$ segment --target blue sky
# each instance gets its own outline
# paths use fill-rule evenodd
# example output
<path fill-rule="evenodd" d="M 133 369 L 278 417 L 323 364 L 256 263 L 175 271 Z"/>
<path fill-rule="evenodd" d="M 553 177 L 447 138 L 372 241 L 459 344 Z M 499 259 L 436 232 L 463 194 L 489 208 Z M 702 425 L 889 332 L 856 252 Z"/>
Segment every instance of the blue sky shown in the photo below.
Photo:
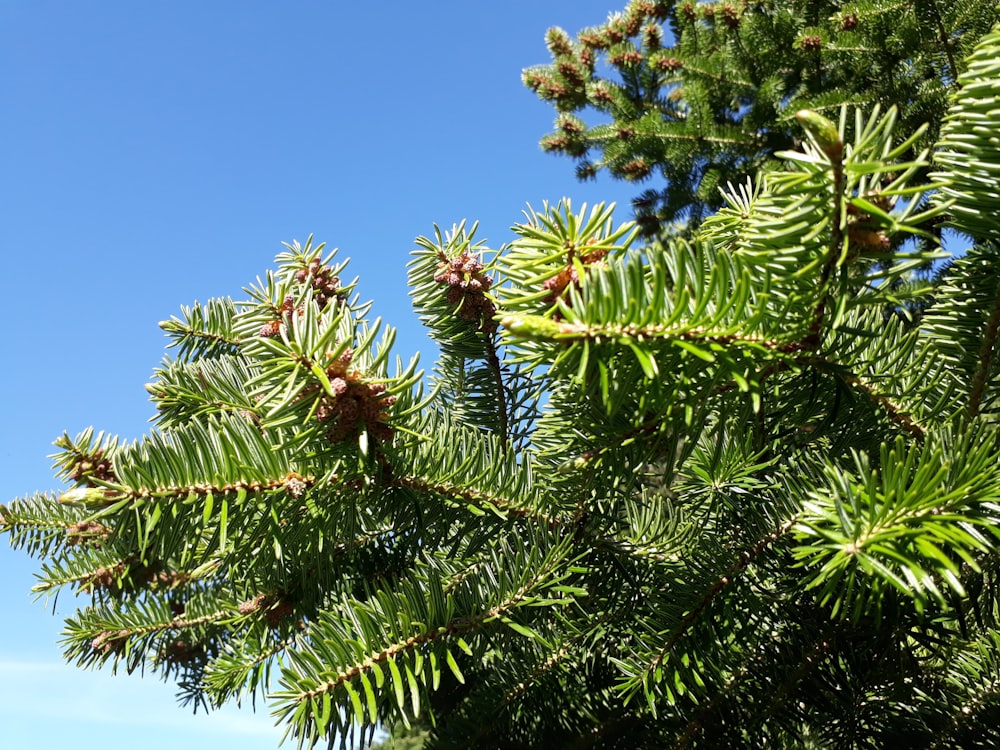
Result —
<path fill-rule="evenodd" d="M 143 387 L 163 353 L 164 337 L 155 324 L 191 301 L 226 295 L 241 298 L 241 288 L 269 267 L 282 242 L 314 235 L 350 258 L 363 296 L 376 300 L 375 312 L 400 328 L 396 351 L 404 356 L 429 347 L 406 298 L 405 265 L 415 237 L 464 219 L 480 220 L 480 236 L 501 245 L 527 203 L 618 201 L 622 220 L 636 188 L 608 181 L 577 184 L 570 161 L 543 154 L 536 141 L 551 128 L 554 112 L 519 83 L 521 68 L 549 60 L 542 37 L 553 23 L 575 32 L 624 7 L 613 0 L 533 0 L 349 3 L 313 0 L 162 0 L 156 1 L 0 0 L 0 118 L 4 142 L 0 170 L 0 240 L 7 270 L 5 352 L 0 373 L 0 501 L 54 487 L 48 456 L 53 438 L 91 426 L 131 438 L 145 433 L 152 410 Z M 35 562 L 0 545 L 0 599 L 6 607 L 0 628 L 0 717 L 4 748 L 215 748 L 274 749 L 280 736 L 265 711 L 193 716 L 175 704 L 172 687 L 151 679 L 82 672 L 62 666 L 57 642 L 63 616 L 75 607 L 68 591 L 55 609 L 30 597 Z"/>

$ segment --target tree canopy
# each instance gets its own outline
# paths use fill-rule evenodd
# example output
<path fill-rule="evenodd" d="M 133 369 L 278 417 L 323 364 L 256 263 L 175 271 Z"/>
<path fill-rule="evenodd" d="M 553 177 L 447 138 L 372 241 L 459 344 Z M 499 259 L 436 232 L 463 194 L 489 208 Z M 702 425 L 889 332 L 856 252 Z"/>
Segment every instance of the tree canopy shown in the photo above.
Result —
<path fill-rule="evenodd" d="M 573 157 L 582 180 L 604 171 L 617 178 L 641 183 L 658 175 L 665 178 L 665 187 L 647 189 L 634 201 L 640 226 L 650 236 L 676 220 L 695 224 L 723 205 L 719 189 L 744 180 L 769 164 L 777 151 L 792 148 L 799 136 L 793 114 L 806 107 L 835 120 L 841 105 L 896 107 L 902 132 L 912 132 L 925 123 L 929 126 L 913 145 L 916 151 L 934 145 L 949 99 L 973 46 L 1000 18 L 1000 10 L 994 0 L 857 0 L 810 0 L 694 2 L 690 0 L 632 0 L 622 12 L 611 14 L 605 23 L 581 30 L 574 40 L 562 28 L 551 28 L 546 38 L 553 62 L 525 69 L 523 82 L 557 110 L 555 130 L 540 141 L 543 149 Z"/>
<path fill-rule="evenodd" d="M 467 223 L 418 239 L 408 268 L 413 307 L 441 349 L 430 375 L 394 352 L 394 334 L 355 293 L 344 262 L 315 242 L 291 243 L 239 302 L 224 297 L 188 307 L 163 324 L 172 349 L 147 387 L 158 414 L 150 433 L 132 442 L 91 430 L 57 439 L 59 476 L 70 489 L 30 495 L 0 507 L 0 532 L 41 561 L 39 593 L 76 590 L 89 598 L 66 622 L 65 657 L 81 666 L 144 669 L 177 683 L 182 699 L 197 706 L 264 698 L 300 746 L 370 739 L 376 725 L 421 725 L 426 747 L 593 748 L 988 748 L 1000 743 L 1000 434 L 997 423 L 1000 388 L 1000 150 L 994 125 L 1000 92 L 1000 25 L 967 56 L 934 147 L 899 109 L 845 105 L 831 118 L 808 108 L 795 113 L 795 147 L 777 152 L 758 174 L 725 190 L 722 206 L 687 234 L 643 243 L 635 223 L 617 221 L 610 206 L 546 205 L 528 212 L 511 244 L 492 250 Z M 943 256 L 927 227 L 942 221 L 975 241 L 934 286 L 914 271 Z"/>

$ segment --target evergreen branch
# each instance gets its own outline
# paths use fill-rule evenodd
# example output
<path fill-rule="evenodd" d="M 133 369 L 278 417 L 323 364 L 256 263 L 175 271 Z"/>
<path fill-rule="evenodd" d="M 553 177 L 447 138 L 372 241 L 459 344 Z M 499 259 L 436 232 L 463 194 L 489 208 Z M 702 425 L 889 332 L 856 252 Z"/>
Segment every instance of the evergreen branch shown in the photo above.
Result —
<path fill-rule="evenodd" d="M 718 693 L 699 710 L 697 714 L 683 729 L 672 746 L 672 750 L 682 750 L 690 745 L 702 731 L 711 716 L 723 700 L 727 699 L 729 695 L 743 680 L 752 674 L 748 667 L 743 667 L 732 676 Z"/>
<path fill-rule="evenodd" d="M 844 621 L 827 628 L 802 656 L 799 664 L 786 676 L 778 690 L 772 690 L 767 707 L 753 718 L 753 725 L 761 725 L 775 713 L 788 707 L 781 702 L 788 698 L 808 673 L 820 664 L 835 643 L 834 637 L 846 627 Z M 705 728 L 709 719 L 725 701 L 734 700 L 730 698 L 730 694 L 747 680 L 771 671 L 759 658 L 754 657 L 755 664 L 745 664 L 735 673 L 731 677 L 717 694 L 703 706 L 685 727 L 673 746 L 673 750 L 680 750 L 689 746 Z"/>
<path fill-rule="evenodd" d="M 613 619 L 615 615 L 611 612 L 605 612 L 589 623 L 587 629 L 581 631 L 568 639 L 561 645 L 553 650 L 522 679 L 511 689 L 505 693 L 499 704 L 498 711 L 503 709 L 512 704 L 532 688 L 538 685 L 542 676 L 549 672 L 570 656 L 574 647 L 592 636 L 593 632 L 598 632 L 601 626 Z M 474 739 L 477 741 L 489 733 L 485 731 Z"/>
<path fill-rule="evenodd" d="M 69 584 L 79 584 L 80 590 L 90 592 L 95 590 L 124 591 L 128 586 L 136 591 L 138 582 L 125 577 L 132 572 L 132 567 L 139 561 L 135 555 L 115 558 L 104 554 L 102 561 L 91 561 L 99 564 L 97 568 L 81 569 L 82 559 L 73 560 L 73 573 L 57 573 L 52 566 L 45 566 L 42 573 L 42 581 L 32 586 L 32 592 L 41 594 Z M 143 574 L 152 573 L 152 568 L 141 565 Z"/>
<path fill-rule="evenodd" d="M 509 618 L 515 609 L 534 606 L 538 601 L 571 603 L 570 587 L 558 587 L 572 572 L 563 569 L 570 547 L 564 540 L 551 546 L 537 534 L 532 545 L 503 546 L 489 552 L 490 568 L 482 577 L 498 584 L 490 591 L 474 583 L 451 595 L 444 595 L 441 578 L 433 568 L 424 568 L 393 591 L 376 591 L 367 602 L 344 600 L 337 607 L 343 610 L 336 619 L 325 612 L 314 625 L 311 647 L 305 651 L 289 651 L 292 668 L 285 670 L 281 682 L 288 688 L 277 696 L 285 701 L 281 713 L 297 715 L 293 731 L 302 737 L 313 733 L 318 725 L 321 730 L 332 717 L 320 707 L 319 698 L 329 707 L 330 695 L 343 687 L 342 708 L 353 711 L 355 721 L 366 723 L 376 721 L 378 700 L 370 676 L 381 689 L 384 681 L 383 665 L 387 666 L 393 678 L 385 693 L 395 692 L 398 709 L 405 712 L 403 701 L 405 688 L 401 670 L 405 670 L 416 715 L 420 682 L 437 687 L 439 680 L 437 657 L 444 656 L 457 679 L 465 681 L 454 659 L 447 650 L 447 643 L 454 643 L 472 655 L 462 636 L 477 631 L 494 622 L 501 622 L 522 638 L 541 639 L 532 629 Z M 325 665 L 320 674 L 312 677 L 312 663 Z M 368 711 L 357 697 L 362 692 L 368 697 Z M 452 567 L 443 557 L 434 564 Z"/>
<path fill-rule="evenodd" d="M 842 324 L 831 331 L 822 351 L 796 364 L 819 374 L 827 373 L 877 407 L 878 411 L 906 432 L 919 439 L 938 420 L 946 418 L 960 390 L 949 366 L 937 352 L 937 342 L 927 335 L 932 328 L 933 314 L 925 314 L 923 324 L 917 328 L 895 314 L 887 318 L 882 310 L 855 308 L 847 314 Z"/>
<path fill-rule="evenodd" d="M 493 321 L 495 306 L 490 291 L 496 281 L 489 273 L 493 252 L 481 241 L 475 241 L 476 223 L 468 231 L 464 221 L 449 232 L 443 232 L 435 225 L 435 238 L 417 237 L 417 248 L 410 254 L 414 257 L 408 264 L 408 278 L 413 305 L 431 336 L 440 346 L 443 354 L 459 359 L 483 360 L 487 355 L 495 326 Z"/>
<path fill-rule="evenodd" d="M 840 622 L 826 631 L 821 638 L 816 641 L 811 650 L 807 651 L 799 664 L 783 682 L 779 690 L 775 691 L 770 702 L 767 707 L 756 719 L 756 723 L 762 723 L 775 713 L 786 707 L 782 705 L 782 701 L 786 699 L 799 684 L 805 676 L 822 662 L 835 643 L 835 635 L 844 629 L 844 623 Z"/>
<path fill-rule="evenodd" d="M 405 639 L 389 645 L 379 652 L 371 654 L 361 662 L 337 673 L 334 678 L 321 683 L 314 689 L 299 693 L 294 700 L 301 703 L 330 692 L 365 673 L 370 673 L 380 665 L 421 646 L 437 640 L 457 637 L 481 628 L 488 621 L 500 616 L 513 607 L 523 598 L 523 591 L 521 596 L 515 596 L 510 600 L 488 611 L 473 617 L 464 617 L 459 624 L 450 624 L 415 634 Z"/>
<path fill-rule="evenodd" d="M 182 307 L 182 319 L 175 316 L 158 324 L 173 340 L 168 346 L 179 348 L 179 355 L 182 360 L 189 361 L 235 353 L 243 343 L 242 339 L 233 334 L 233 324 L 240 311 L 230 298 L 210 299 L 205 305 L 196 304 Z"/>
<path fill-rule="evenodd" d="M 187 618 L 183 616 L 176 617 L 168 622 L 144 625 L 133 629 L 123 628 L 116 633 L 116 637 L 126 636 L 132 637 L 167 631 L 178 631 L 196 628 L 208 624 L 217 623 L 233 616 L 233 610 L 225 609 L 209 614 L 203 615 L 193 618 Z"/>
<path fill-rule="evenodd" d="M 448 499 L 480 515 L 486 509 L 504 517 L 508 514 L 534 519 L 544 525 L 559 523 L 559 519 L 542 510 L 543 501 L 534 485 L 531 461 L 525 456 L 502 450 L 499 438 L 494 432 L 451 423 L 449 416 L 429 411 L 414 428 L 415 433 L 422 436 L 419 442 L 411 446 L 396 445 L 392 449 L 392 473 L 385 480 L 387 484 Z"/>
<path fill-rule="evenodd" d="M 115 458 L 121 448 L 117 437 L 100 432 L 95 434 L 93 428 L 88 428 L 71 439 L 66 432 L 54 441 L 54 445 L 61 450 L 53 456 L 58 476 L 63 480 L 72 482 L 78 486 L 97 487 L 115 481 L 114 462 Z"/>
<path fill-rule="evenodd" d="M 748 80 L 744 80 L 719 73 L 715 73 L 707 69 L 698 67 L 690 62 L 686 62 L 684 66 L 685 72 L 690 72 L 716 83 L 734 84 L 747 90 L 751 90 L 755 88 L 754 83 Z"/>
<path fill-rule="evenodd" d="M 666 641 L 646 667 L 642 676 L 638 681 L 630 680 L 637 688 L 639 683 L 645 684 L 656 675 L 679 641 L 698 620 L 720 594 L 764 552 L 795 526 L 798 517 L 792 517 L 784 522 L 776 529 L 761 539 L 751 548 L 743 552 L 686 613 L 674 628 L 666 636 Z"/>
<path fill-rule="evenodd" d="M 210 560 L 191 570 L 171 570 L 168 563 L 159 560 L 144 558 L 142 554 L 129 550 L 123 553 L 121 544 L 115 545 L 113 541 L 109 547 L 99 546 L 78 550 L 73 554 L 43 565 L 40 580 L 31 590 L 35 593 L 45 593 L 69 584 L 78 584 L 78 591 L 86 592 L 100 598 L 106 595 L 116 599 L 126 596 L 133 598 L 140 597 L 149 590 L 168 591 L 185 586 L 196 580 L 209 578 L 221 566 L 217 560 Z"/>
<path fill-rule="evenodd" d="M 820 588 L 821 603 L 832 604 L 832 612 L 845 618 L 853 607 L 854 617 L 865 606 L 875 606 L 886 587 L 896 588 L 922 610 L 926 599 L 946 603 L 938 585 L 944 584 L 962 598 L 966 596 L 959 575 L 958 559 L 977 568 L 973 555 L 995 549 L 1000 479 L 991 473 L 990 439 L 972 427 L 954 436 L 948 428 L 927 436 L 924 442 L 911 446 L 899 435 L 892 445 L 882 444 L 878 460 L 879 472 L 872 472 L 866 455 L 854 453 L 855 473 L 847 472 L 842 465 L 825 466 L 827 488 L 812 492 L 795 532 L 801 544 L 793 553 L 801 565 L 808 565 L 815 571 L 806 588 Z M 859 585 L 862 574 L 867 580 L 867 586 Z"/>
<path fill-rule="evenodd" d="M 810 337 L 818 347 L 825 317 L 830 282 L 833 273 L 844 260 L 843 246 L 844 242 L 844 195 L 846 183 L 844 168 L 844 145 L 837 127 L 830 121 L 814 112 L 802 110 L 797 113 L 796 117 L 820 152 L 828 159 L 832 178 L 832 205 L 829 212 L 832 217 L 830 232 L 830 245 L 820 271 L 817 296 L 819 300 L 814 309 L 810 330 Z"/>
<path fill-rule="evenodd" d="M 390 479 L 390 485 L 441 496 L 460 504 L 465 504 L 491 511 L 539 521 L 546 527 L 553 528 L 565 522 L 555 516 L 551 516 L 536 508 L 525 506 L 515 497 L 508 497 L 467 486 L 465 487 L 448 482 L 436 482 L 420 476 L 401 476 Z"/>
<path fill-rule="evenodd" d="M 995 211 L 995 186 L 1000 178 L 1000 145 L 995 140 L 991 129 L 982 124 L 992 122 L 996 99 L 1000 91 L 1000 22 L 990 33 L 984 36 L 966 62 L 966 69 L 958 78 L 959 89 L 950 100 L 951 106 L 936 148 L 935 161 L 939 169 L 934 175 L 944 181 L 938 200 L 941 204 L 950 200 L 950 225 L 982 241 L 989 242 L 997 237 L 1000 224 Z"/>
<path fill-rule="evenodd" d="M 119 449 L 116 455 L 115 479 L 98 487 L 78 487 L 63 493 L 59 498 L 62 503 L 98 508 L 131 507 L 144 501 L 191 497 L 206 498 L 214 494 L 261 492 L 283 488 L 293 493 L 302 491 L 315 480 L 312 473 L 322 474 L 325 468 L 331 475 L 338 464 L 333 460 L 326 466 L 314 460 L 305 465 L 290 447 L 276 448 L 272 440 L 282 440 L 283 434 L 278 429 L 265 434 L 257 427 L 234 415 L 221 415 L 216 418 L 193 421 L 166 431 L 154 431 L 136 443 Z M 308 479 L 299 472 L 300 467 Z"/>
<path fill-rule="evenodd" d="M 233 695 L 240 695 L 249 682 L 249 690 L 255 691 L 262 677 L 266 685 L 268 667 L 276 657 L 299 645 L 303 637 L 303 633 L 297 633 L 265 648 L 251 652 L 248 659 L 240 659 L 241 654 L 237 654 L 231 638 L 224 652 L 215 658 L 205 667 L 204 686 L 213 693 L 214 702 L 218 705 Z"/>
<path fill-rule="evenodd" d="M 117 651 L 126 639 L 171 631 L 190 630 L 240 617 L 235 608 L 228 600 L 219 607 L 219 602 L 210 599 L 200 602 L 188 601 L 186 612 L 177 614 L 166 601 L 158 600 L 135 600 L 131 609 L 90 606 L 66 621 L 67 643 L 87 647 L 86 651 L 79 651 L 81 656 L 107 654 Z M 199 609 L 204 613 L 191 616 L 193 609 Z"/>
<path fill-rule="evenodd" d="M 500 361 L 497 353 L 494 336 L 490 336 L 487 342 L 486 361 L 495 380 L 500 442 L 502 452 L 506 453 L 508 448 L 509 436 L 507 395 L 507 388 L 504 382 Z"/>
<path fill-rule="evenodd" d="M 728 137 L 701 133 L 688 133 L 673 131 L 662 130 L 655 132 L 643 133 L 641 137 L 666 142 L 673 142 L 705 144 L 753 147 L 760 147 L 763 142 L 760 138 L 741 138 L 732 136 Z M 615 143 L 622 139 L 619 131 L 608 130 L 605 132 L 603 126 L 599 126 L 588 132 L 586 140 L 593 143 Z"/>
<path fill-rule="evenodd" d="M 631 324 L 596 324 L 556 322 L 542 316 L 512 315 L 502 319 L 501 324 L 515 335 L 538 340 L 546 339 L 569 342 L 590 340 L 595 342 L 610 341 L 627 345 L 632 342 L 642 342 L 647 340 L 668 339 L 729 347 L 754 348 L 783 353 L 800 346 L 751 333 L 734 333 L 729 329 L 714 330 L 683 324 L 678 325 L 652 324 L 642 326 Z"/>
<path fill-rule="evenodd" d="M 216 626 L 234 617 L 235 611 L 228 605 L 218 609 L 209 609 L 198 615 L 175 614 L 166 602 L 161 601 L 145 602 L 136 600 L 129 610 L 89 607 L 66 621 L 67 659 L 75 655 L 81 664 L 113 658 L 116 664 L 123 658 L 127 659 L 130 673 L 146 655 L 144 644 L 149 645 L 151 637 L 174 632 L 193 632 L 197 635 L 204 635 L 204 626 Z M 195 602 L 188 602 L 188 608 L 195 606 Z"/>
<path fill-rule="evenodd" d="M 880 407 L 891 421 L 918 440 L 923 440 L 927 430 L 915 421 L 910 413 L 891 397 L 879 392 L 876 387 L 857 376 L 849 376 L 844 379 L 847 384 L 864 394 Z"/>
<path fill-rule="evenodd" d="M 217 350 L 227 353 L 236 349 L 244 342 L 240 339 L 224 335 L 196 329 L 182 323 L 171 320 L 159 322 L 159 327 L 168 333 L 176 336 L 179 340 L 172 345 L 183 346 L 182 353 L 194 358 L 205 357 L 208 350 Z"/>
<path fill-rule="evenodd" d="M 414 364 L 387 375 L 392 330 L 371 319 L 321 247 L 290 245 L 243 303 L 213 300 L 163 324 L 180 359 L 166 361 L 149 389 L 161 413 L 152 433 L 130 445 L 89 432 L 57 441 L 57 475 L 73 487 L 60 495 L 0 505 L 0 533 L 41 557 L 41 590 L 75 584 L 94 598 L 67 622 L 67 657 L 83 664 L 150 665 L 197 700 L 217 703 L 266 690 L 274 664 L 282 667 L 274 714 L 302 744 L 347 742 L 352 729 L 430 721 L 428 744 L 489 747 L 829 746 L 988 743 L 996 700 L 1000 475 L 996 474 L 1000 306 L 995 117 L 1000 36 L 994 0 L 959 0 L 925 18 L 906 0 L 775 2 L 763 12 L 739 4 L 630 0 L 627 9 L 573 41 L 561 30 L 548 34 L 554 65 L 525 71 L 524 80 L 560 111 L 545 147 L 579 159 L 581 177 L 605 169 L 632 181 L 661 172 L 668 185 L 637 203 L 642 232 L 662 241 L 635 247 L 636 224 L 614 224 L 611 206 L 572 211 L 568 202 L 528 213 L 511 245 L 492 252 L 462 226 L 418 242 L 408 269 L 414 307 L 441 350 L 425 400 Z M 977 244 L 939 280 L 922 281 L 946 209 Z M 957 74 L 958 90 L 936 156 L 937 179 L 926 185 L 927 158 Z M 814 113 L 864 101 L 899 105 L 832 123 Z M 790 112 L 802 107 L 809 142 L 797 149 Z M 612 121 L 590 128 L 578 114 L 591 104 Z M 766 172 L 744 186 L 745 172 L 763 164 Z M 658 236 L 662 219 L 687 219 Z"/>
<path fill-rule="evenodd" d="M 193 361 L 181 360 L 166 363 L 154 372 L 155 380 L 145 386 L 159 412 L 157 420 L 162 426 L 169 427 L 184 424 L 192 420 L 223 412 L 233 412 L 248 420 L 259 422 L 258 403 L 249 391 L 248 385 L 254 375 L 250 362 L 241 356 L 221 354 L 211 359 L 201 358 Z"/>
<path fill-rule="evenodd" d="M 466 579 L 482 570 L 486 566 L 486 561 L 479 561 L 470 565 L 465 569 L 448 578 L 443 581 L 443 592 L 447 595 L 455 593 L 456 591 Z"/>
<path fill-rule="evenodd" d="M 236 495 L 243 501 L 249 493 L 265 492 L 294 487 L 295 493 L 310 487 L 316 481 L 311 477 L 305 477 L 289 472 L 285 477 L 267 480 L 248 480 L 236 479 L 230 482 L 215 484 L 204 482 L 182 485 L 127 487 L 103 490 L 70 489 L 59 496 L 59 502 L 87 508 L 113 508 L 117 510 L 134 508 L 149 501 L 175 501 L 180 498 L 202 498 L 218 495 Z"/>
<path fill-rule="evenodd" d="M 613 217 L 614 205 L 598 204 L 589 210 L 585 203 L 577 214 L 567 199 L 554 206 L 544 203 L 542 211 L 526 211 L 527 221 L 512 228 L 519 236 L 501 257 L 499 267 L 507 281 L 500 288 L 503 312 L 536 314 L 543 312 L 550 315 L 557 312 L 560 301 L 565 301 L 593 270 L 602 268 L 609 260 L 624 255 L 635 238 L 635 227 L 631 221 L 615 227 Z"/>
<path fill-rule="evenodd" d="M 60 551 L 77 545 L 96 546 L 111 536 L 113 529 L 90 518 L 91 513 L 84 509 L 64 506 L 50 495 L 37 494 L 31 498 L 15 500 L 9 507 L 0 503 L 0 533 L 7 534 L 10 546 L 15 549 L 24 549 L 31 556 L 52 557 Z"/>
<path fill-rule="evenodd" d="M 582 640 L 582 634 L 555 650 L 533 669 L 526 678 L 522 680 L 511 690 L 504 695 L 500 702 L 500 710 L 504 709 L 538 683 L 540 677 L 548 672 L 568 657 L 571 651 L 570 646 L 576 641 Z M 477 741 L 486 734 L 485 732 L 473 739 Z"/>
<path fill-rule="evenodd" d="M 960 746 L 963 734 L 974 737 L 977 742 L 983 739 L 983 723 L 991 725 L 990 719 L 982 714 L 994 710 L 1000 690 L 1000 680 L 997 676 L 999 637 L 996 630 L 990 629 L 978 639 L 969 643 L 961 643 L 951 650 L 945 663 L 944 686 L 956 694 L 957 703 L 946 703 L 942 712 L 944 721 L 927 746 L 931 750 Z M 923 695 L 933 709 L 938 709 L 941 703 L 939 695 Z"/>
<path fill-rule="evenodd" d="M 975 370 L 969 388 L 969 398 L 967 408 L 970 419 L 978 418 L 982 401 L 990 375 L 993 369 L 995 356 L 1000 328 L 1000 287 L 998 287 L 986 324 L 982 333 Z"/>
<path fill-rule="evenodd" d="M 995 377 L 998 324 L 1000 317 L 1000 279 L 996 272 L 996 264 L 1000 255 L 1000 246 L 993 243 L 981 243 L 969 249 L 965 256 L 956 260 L 943 276 L 934 304 L 925 316 L 924 333 L 935 354 L 946 364 L 965 396 L 964 410 L 968 419 L 975 419 L 991 397 L 990 386 Z"/>
<path fill-rule="evenodd" d="M 471 396 L 466 391 L 466 382 L 483 383 L 474 363 L 471 372 L 466 372 L 467 363 L 484 362 L 492 387 L 482 395 L 491 402 L 495 414 L 495 423 L 502 451 L 506 452 L 510 440 L 509 407 L 510 396 L 496 342 L 495 302 L 487 293 L 496 281 L 488 274 L 487 256 L 491 253 L 482 242 L 473 242 L 476 226 L 466 231 L 464 222 L 443 235 L 435 226 L 436 242 L 424 237 L 417 238 L 418 249 L 413 252 L 408 274 L 414 306 L 420 315 L 422 322 L 429 327 L 432 338 L 439 342 L 444 358 L 456 361 L 457 381 L 440 367 L 441 385 L 455 394 L 456 400 L 467 406 Z M 476 423 L 482 425 L 485 420 L 477 418 Z M 469 417 L 478 416 L 473 408 Z"/>
<path fill-rule="evenodd" d="M 938 40 L 941 46 L 944 50 L 948 60 L 950 72 L 950 80 L 948 85 L 953 88 L 958 88 L 960 85 L 959 81 L 960 71 L 953 52 L 951 39 L 949 37 L 949 33 L 945 26 L 936 0 L 930 0 L 930 8 L 936 24 L 938 33 Z"/>

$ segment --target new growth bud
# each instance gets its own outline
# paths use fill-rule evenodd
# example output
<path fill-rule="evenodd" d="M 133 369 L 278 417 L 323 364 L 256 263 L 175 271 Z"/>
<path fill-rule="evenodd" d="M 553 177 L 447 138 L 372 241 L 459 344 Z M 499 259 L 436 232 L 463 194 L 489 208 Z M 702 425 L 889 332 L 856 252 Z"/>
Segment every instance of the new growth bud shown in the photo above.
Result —
<path fill-rule="evenodd" d="M 814 111 L 803 109 L 796 113 L 796 118 L 805 131 L 811 136 L 822 151 L 835 163 L 839 163 L 843 156 L 843 144 L 836 125 L 832 122 Z"/>
<path fill-rule="evenodd" d="M 78 506 L 105 505 L 109 503 L 109 498 L 113 493 L 101 488 L 85 487 L 78 487 L 68 490 L 58 497 L 58 502 L 62 504 Z"/>
<path fill-rule="evenodd" d="M 531 315 L 506 315 L 501 320 L 501 325 L 507 329 L 514 335 L 521 338 L 541 340 L 554 338 L 563 332 L 563 327 L 558 323 L 543 316 Z"/>

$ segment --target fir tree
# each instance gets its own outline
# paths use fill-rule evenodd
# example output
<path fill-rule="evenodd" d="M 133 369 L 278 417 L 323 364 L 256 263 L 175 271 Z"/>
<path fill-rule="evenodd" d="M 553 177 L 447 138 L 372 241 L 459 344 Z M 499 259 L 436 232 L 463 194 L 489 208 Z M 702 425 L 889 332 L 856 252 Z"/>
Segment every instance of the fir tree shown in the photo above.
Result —
<path fill-rule="evenodd" d="M 997 431 L 1000 321 L 1000 150 L 993 125 L 1000 88 L 1000 26 L 969 56 L 933 154 L 919 147 L 925 132 L 902 128 L 899 111 L 844 107 L 833 121 L 806 109 L 797 114 L 801 147 L 778 154 L 779 163 L 725 193 L 725 205 L 690 236 L 641 245 L 634 224 L 617 224 L 609 207 L 573 210 L 567 201 L 530 212 L 509 246 L 493 252 L 465 225 L 419 240 L 409 269 L 413 304 L 442 350 L 431 377 L 392 355 L 393 337 L 345 282 L 345 266 L 320 244 L 290 244 L 242 302 L 216 299 L 162 323 L 174 350 L 147 387 L 159 413 L 151 433 L 132 443 L 91 431 L 57 440 L 59 475 L 71 489 L 14 500 L 0 516 L 10 543 L 42 559 L 40 593 L 76 588 L 91 600 L 66 621 L 65 656 L 80 665 L 149 670 L 177 683 L 185 701 L 209 705 L 264 696 L 300 745 L 335 744 L 370 737 L 375 726 L 426 722 L 428 747 L 985 748 L 1000 744 L 1000 555 L 1000 435 Z M 949 270 L 918 326 L 904 312 L 929 291 L 911 272 L 942 253 L 900 241 L 943 215 L 977 244 Z"/>
<path fill-rule="evenodd" d="M 540 141 L 545 150 L 574 157 L 581 180 L 605 170 L 615 177 L 640 183 L 657 174 L 667 179 L 665 189 L 648 188 L 635 200 L 636 216 L 646 235 L 654 235 L 667 223 L 684 219 L 693 226 L 722 204 L 719 188 L 739 183 L 767 165 L 777 150 L 791 148 L 798 136 L 793 113 L 805 107 L 835 119 L 841 105 L 896 107 L 904 133 L 929 124 L 914 149 L 928 148 L 937 140 L 939 127 L 966 56 L 1000 16 L 995 0 L 784 0 L 771 2 L 672 0 L 632 0 L 623 12 L 612 14 L 606 23 L 581 31 L 574 41 L 563 29 L 551 28 L 546 38 L 553 63 L 526 69 L 523 82 L 558 111 L 554 131 Z M 591 110 L 592 124 L 581 117 Z"/>

